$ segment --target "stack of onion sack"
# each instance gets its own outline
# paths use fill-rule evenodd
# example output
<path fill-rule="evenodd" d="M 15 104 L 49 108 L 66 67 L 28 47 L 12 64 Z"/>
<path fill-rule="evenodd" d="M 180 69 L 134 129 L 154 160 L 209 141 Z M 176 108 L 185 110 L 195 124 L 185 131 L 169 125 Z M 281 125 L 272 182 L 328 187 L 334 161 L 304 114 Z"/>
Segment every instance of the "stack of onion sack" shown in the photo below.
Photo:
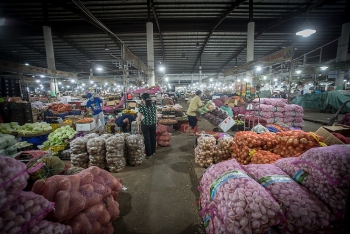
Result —
<path fill-rule="evenodd" d="M 271 133 L 264 133 L 258 134 L 254 132 L 247 132 L 241 131 L 237 133 L 236 133 L 234 137 L 234 142 L 232 145 L 232 158 L 234 158 L 241 164 L 249 164 L 251 160 L 250 150 L 272 150 L 277 144 L 278 143 L 276 139 L 275 134 Z"/>
<path fill-rule="evenodd" d="M 283 121 L 283 114 L 284 110 L 283 105 L 286 105 L 282 102 L 277 102 L 279 106 L 275 106 L 266 104 L 254 104 L 252 108 L 253 110 L 249 112 L 252 115 L 258 115 L 262 118 L 260 118 L 264 123 L 271 124 L 281 121 Z"/>
<path fill-rule="evenodd" d="M 142 164 L 145 158 L 145 153 L 144 155 L 145 149 L 144 140 L 142 135 L 137 134 L 135 135 L 131 135 L 126 137 L 126 141 L 125 139 L 128 149 L 128 163 L 133 166 L 138 166 Z"/>
<path fill-rule="evenodd" d="M 281 225 L 280 229 L 287 233 L 308 233 L 317 231 L 329 225 L 330 213 L 329 209 L 313 194 L 308 190 L 298 184 L 279 168 L 273 165 L 265 164 L 261 165 L 252 164 L 244 166 L 245 172 L 264 187 L 271 195 L 281 207 L 286 219 L 286 225 Z"/>
<path fill-rule="evenodd" d="M 72 227 L 73 233 L 113 233 L 113 229 L 110 224 L 119 214 L 119 207 L 117 201 L 118 195 L 122 187 L 119 181 L 108 172 L 97 167 L 93 166 L 77 174 L 68 176 L 64 175 L 56 175 L 45 180 L 39 180 L 35 182 L 32 191 L 43 196 L 50 201 L 55 202 L 55 210 L 49 213 L 47 218 L 52 221 L 57 221 Z"/>
<path fill-rule="evenodd" d="M 6 157 L 0 156 L 0 233 L 16 234 L 19 233 L 53 233 L 51 232 L 36 232 L 31 230 L 36 226 L 41 225 L 48 212 L 52 211 L 54 207 L 54 203 L 48 201 L 42 196 L 29 192 L 25 192 L 21 191 L 27 186 L 27 181 L 29 177 L 29 174 L 41 167 L 42 163 L 36 167 L 32 168 L 27 171 L 26 165 L 14 159 Z M 61 230 L 61 233 L 66 234 L 72 233 L 70 227 L 58 224 L 56 224 L 57 230 Z"/>
<path fill-rule="evenodd" d="M 204 225 L 207 233 L 232 233 L 236 234 L 251 233 L 263 233 L 271 226 L 280 224 L 284 218 L 279 205 L 264 188 L 246 174 L 243 169 L 236 160 L 232 159 L 227 161 L 216 164 L 206 170 L 201 180 L 199 189 L 201 193 L 200 201 L 202 209 L 200 214 L 204 221 Z"/>
<path fill-rule="evenodd" d="M 298 105 L 292 104 L 288 104 L 284 106 L 285 110 L 283 118 L 283 122 L 290 126 L 298 127 L 302 127 L 304 124 L 303 117 L 303 113 L 304 111 L 302 107 Z"/>
<path fill-rule="evenodd" d="M 279 155 L 273 153 L 269 151 L 263 150 L 257 150 L 259 151 L 252 150 L 250 153 L 251 159 L 251 163 L 254 164 L 271 164 L 280 159 L 282 159 L 283 158 Z"/>
<path fill-rule="evenodd" d="M 170 146 L 171 136 L 167 131 L 167 127 L 166 126 L 161 124 L 157 124 L 156 131 L 156 140 L 158 145 L 164 147 Z"/>
<path fill-rule="evenodd" d="M 307 151 L 298 158 L 288 158 L 279 160 L 274 163 L 297 182 L 309 189 L 313 193 L 330 208 L 335 219 L 341 218 L 344 213 L 346 198 L 349 189 L 348 186 L 350 179 L 350 150 L 349 146 L 337 145 L 319 148 L 314 148 Z"/>
<path fill-rule="evenodd" d="M 231 149 L 233 143 L 233 137 L 229 136 L 224 136 L 226 137 L 219 138 L 218 141 L 217 149 L 217 153 L 214 158 L 214 163 L 216 163 L 230 159 L 232 154 Z"/>
<path fill-rule="evenodd" d="M 70 142 L 70 146 L 71 156 L 70 154 L 71 162 L 72 166 L 78 167 L 87 168 L 89 163 L 89 156 L 87 150 L 87 143 L 88 139 L 84 137 L 79 137 Z"/>
<path fill-rule="evenodd" d="M 273 150 L 273 153 L 277 154 L 283 157 L 297 157 L 309 149 L 314 147 L 325 146 L 324 142 L 324 138 L 313 133 L 309 133 L 299 130 L 293 130 L 295 131 L 280 132 L 276 133 L 276 139 L 278 140 L 278 144 L 276 146 Z"/>
<path fill-rule="evenodd" d="M 122 170 L 125 166 L 126 164 L 126 160 L 124 157 L 124 153 L 125 141 L 123 135 L 119 134 L 116 134 L 106 140 L 106 149 L 107 151 L 106 156 L 107 166 L 109 171 L 112 172 L 118 172 Z"/>
<path fill-rule="evenodd" d="M 131 134 L 138 134 L 139 133 L 138 128 L 138 126 L 137 121 L 132 121 L 131 124 Z"/>
<path fill-rule="evenodd" d="M 87 150 L 89 154 L 89 166 L 97 166 L 103 169 L 107 168 L 106 167 L 106 154 L 105 139 L 102 137 L 99 137 L 95 138 L 88 140 L 87 145 Z"/>
<path fill-rule="evenodd" d="M 196 163 L 201 167 L 208 167 L 213 164 L 214 160 L 219 161 L 219 159 L 215 157 L 217 157 L 216 140 L 213 136 L 204 134 L 199 137 L 197 141 L 198 145 L 195 149 L 195 163 Z"/>

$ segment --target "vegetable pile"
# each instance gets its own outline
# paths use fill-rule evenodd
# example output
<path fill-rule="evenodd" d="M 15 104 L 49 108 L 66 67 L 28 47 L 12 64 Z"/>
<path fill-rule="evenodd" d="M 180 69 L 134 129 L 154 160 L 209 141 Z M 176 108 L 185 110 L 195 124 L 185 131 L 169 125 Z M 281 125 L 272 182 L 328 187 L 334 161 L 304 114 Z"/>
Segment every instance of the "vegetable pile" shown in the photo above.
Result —
<path fill-rule="evenodd" d="M 17 152 L 17 145 L 16 147 L 17 141 L 13 135 L 4 134 L 0 134 L 0 154 L 7 155 L 11 155 Z"/>
<path fill-rule="evenodd" d="M 118 172 L 122 170 L 125 166 L 126 165 L 126 161 L 124 157 L 124 153 L 125 141 L 123 136 L 119 134 L 118 134 L 111 137 L 106 140 L 106 158 L 108 170 L 111 172 Z"/>
<path fill-rule="evenodd" d="M 77 167 L 87 168 L 88 166 L 89 160 L 89 156 L 87 152 L 87 144 L 88 138 L 86 137 L 79 137 L 70 142 L 70 149 L 71 153 L 70 157 L 72 166 Z"/>
<path fill-rule="evenodd" d="M 95 120 L 92 118 L 85 118 L 78 120 L 77 123 L 91 123 Z"/>
<path fill-rule="evenodd" d="M 321 143 L 324 141 L 324 138 L 315 134 L 307 133 L 303 131 L 297 130 L 293 131 L 282 132 L 276 133 L 276 137 L 279 143 L 277 145 L 273 150 L 274 153 L 282 156 L 283 157 L 297 157 L 299 156 L 306 151 L 311 148 L 320 146 L 325 145 Z"/>
<path fill-rule="evenodd" d="M 206 171 L 201 179 L 200 186 L 201 196 L 200 200 L 202 209 L 200 213 L 204 221 L 204 225 L 207 233 L 233 233 L 237 234 L 250 233 L 263 233 L 271 226 L 280 224 L 282 216 L 279 205 L 264 188 L 246 174 L 240 165 L 234 159 L 210 166 Z"/>
<path fill-rule="evenodd" d="M 67 104 L 59 103 L 53 103 L 50 105 L 52 109 L 54 114 L 65 113 L 69 112 L 73 109 L 71 105 Z"/>
<path fill-rule="evenodd" d="M 198 145 L 195 149 L 195 163 L 196 163 L 201 167 L 208 167 L 213 164 L 214 160 L 214 157 L 216 157 L 217 150 L 216 149 L 216 140 L 213 136 L 204 134 L 203 134 L 197 139 Z"/>
<path fill-rule="evenodd" d="M 233 142 L 233 137 L 229 136 L 227 136 L 218 139 L 217 152 L 217 153 L 214 157 L 214 162 L 216 163 L 227 160 L 231 158 L 231 149 Z"/>
<path fill-rule="evenodd" d="M 0 233 L 7 233 L 12 234 L 25 232 L 29 226 L 34 226 L 44 218 L 48 213 L 54 209 L 54 203 L 50 202 L 42 196 L 36 194 L 32 192 L 25 192 L 21 191 L 18 196 L 12 203 L 10 208 L 0 213 L 0 219 L 4 225 L 0 229 Z"/>
<path fill-rule="evenodd" d="M 276 161 L 275 164 L 296 181 L 307 188 L 317 196 L 320 200 L 329 205 L 333 214 L 335 219 L 341 218 L 344 213 L 346 199 L 346 195 L 348 191 L 348 185 L 350 178 L 350 152 L 348 146 L 340 145 L 335 145 L 319 148 L 314 148 L 307 151 L 298 158 L 289 158 Z"/>
<path fill-rule="evenodd" d="M 74 220 L 74 217 L 84 210 L 99 204 L 102 200 L 110 195 L 112 195 L 115 201 L 122 187 L 119 181 L 108 172 L 97 167 L 93 166 L 75 175 L 56 175 L 45 180 L 39 180 L 35 182 L 32 191 L 35 193 L 42 195 L 51 202 L 55 202 L 55 211 L 48 214 L 47 218 L 52 221 L 57 221 L 61 222 L 67 220 Z M 102 232 L 94 232 L 98 234 Z"/>
<path fill-rule="evenodd" d="M 95 138 L 88 140 L 87 145 L 87 151 L 89 154 L 89 167 L 94 166 L 101 167 L 99 168 L 105 169 L 106 167 L 106 154 L 105 139 L 102 137 L 98 137 L 96 138 Z"/>
<path fill-rule="evenodd" d="M 67 125 L 56 129 L 55 131 L 49 134 L 48 139 L 48 140 L 43 143 L 44 147 L 60 145 L 64 145 L 66 144 L 68 140 L 73 139 L 76 133 L 77 133 L 74 129 Z"/>
<path fill-rule="evenodd" d="M 280 228 L 287 233 L 307 233 L 317 231 L 324 227 L 328 226 L 329 224 L 330 211 L 316 196 L 306 189 L 298 184 L 278 167 L 266 164 L 262 165 L 251 164 L 244 166 L 245 171 L 255 180 L 262 185 L 281 206 L 283 212 L 286 218 L 286 225 L 280 225 Z"/>
<path fill-rule="evenodd" d="M 19 135 L 23 136 L 36 134 L 44 132 L 47 132 L 52 130 L 52 128 L 48 123 L 44 122 L 37 122 L 35 123 L 27 123 L 17 128 L 17 131 Z"/>
<path fill-rule="evenodd" d="M 234 158 L 241 164 L 249 164 L 251 161 L 251 157 L 249 154 L 251 150 L 272 150 L 278 143 L 275 134 L 271 133 L 264 133 L 258 134 L 254 132 L 246 132 L 240 131 L 235 134 L 234 139 L 234 143 L 232 146 L 232 158 Z"/>
<path fill-rule="evenodd" d="M 261 150 L 255 151 L 254 150 L 250 152 L 251 158 L 251 163 L 254 164 L 271 164 L 280 159 L 282 159 L 283 158 L 279 155 L 273 153 L 269 151 L 263 150 Z"/>
<path fill-rule="evenodd" d="M 0 133 L 7 134 L 17 132 L 17 129 L 21 128 L 20 127 L 17 122 L 12 122 L 10 123 L 0 123 Z"/>
<path fill-rule="evenodd" d="M 145 158 L 145 153 L 144 155 L 145 147 L 143 137 L 143 136 L 138 134 L 136 135 L 130 135 L 126 137 L 126 141 L 125 139 L 128 149 L 128 161 L 130 165 L 134 166 L 138 166 L 142 164 Z"/>

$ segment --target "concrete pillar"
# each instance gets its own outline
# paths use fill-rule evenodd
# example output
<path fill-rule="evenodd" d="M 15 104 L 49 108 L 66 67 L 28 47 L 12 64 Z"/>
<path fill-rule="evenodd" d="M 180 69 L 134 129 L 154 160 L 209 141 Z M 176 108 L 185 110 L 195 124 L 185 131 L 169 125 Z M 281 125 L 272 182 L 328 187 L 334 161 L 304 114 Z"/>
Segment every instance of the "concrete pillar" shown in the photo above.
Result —
<path fill-rule="evenodd" d="M 148 84 L 149 86 L 153 86 L 155 85 L 155 81 L 154 62 L 154 49 L 153 30 L 153 23 L 151 22 L 147 22 L 146 24 L 147 42 L 147 64 L 152 70 L 150 74 L 150 76 L 148 80 Z"/>
<path fill-rule="evenodd" d="M 249 22 L 248 24 L 248 28 L 247 45 L 247 62 L 253 61 L 254 59 L 254 40 L 255 26 L 255 22 Z"/>
<path fill-rule="evenodd" d="M 341 35 L 338 41 L 337 57 L 336 62 L 338 62 L 345 61 L 347 58 L 349 43 L 350 33 L 350 22 L 343 24 L 342 27 Z M 343 89 L 343 82 L 345 74 L 345 71 L 338 71 L 338 74 L 336 79 L 335 82 L 336 89 Z"/>
<path fill-rule="evenodd" d="M 56 70 L 55 63 L 54 53 L 53 44 L 52 38 L 51 27 L 47 26 L 43 26 L 43 32 L 44 36 L 45 46 L 47 61 L 47 65 L 48 69 Z M 56 82 L 52 79 L 51 78 L 50 85 L 51 96 L 56 96 L 56 92 L 58 91 L 58 86 Z"/>
<path fill-rule="evenodd" d="M 193 72 L 191 75 L 191 84 L 193 84 Z"/>
<path fill-rule="evenodd" d="M 199 66 L 199 81 L 200 85 L 202 81 L 202 68 L 203 67 Z"/>

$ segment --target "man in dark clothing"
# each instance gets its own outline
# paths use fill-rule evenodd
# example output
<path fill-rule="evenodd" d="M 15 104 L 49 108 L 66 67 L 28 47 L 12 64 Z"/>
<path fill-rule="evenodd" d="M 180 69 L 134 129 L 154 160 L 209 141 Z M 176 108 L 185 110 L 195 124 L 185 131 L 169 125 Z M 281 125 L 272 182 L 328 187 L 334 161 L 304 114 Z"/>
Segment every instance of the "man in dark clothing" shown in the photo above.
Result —
<path fill-rule="evenodd" d="M 135 119 L 133 115 L 131 115 L 125 114 L 127 115 L 123 115 L 117 118 L 115 121 L 114 131 L 113 130 L 113 126 L 111 131 L 114 132 L 116 132 L 115 131 L 118 127 L 121 128 L 122 131 L 125 132 L 129 131 L 131 122 L 134 121 L 135 121 Z"/>
<path fill-rule="evenodd" d="M 52 110 L 52 108 L 50 105 L 44 113 L 44 121 L 50 124 L 55 119 L 57 119 L 56 115 L 55 117 Z"/>

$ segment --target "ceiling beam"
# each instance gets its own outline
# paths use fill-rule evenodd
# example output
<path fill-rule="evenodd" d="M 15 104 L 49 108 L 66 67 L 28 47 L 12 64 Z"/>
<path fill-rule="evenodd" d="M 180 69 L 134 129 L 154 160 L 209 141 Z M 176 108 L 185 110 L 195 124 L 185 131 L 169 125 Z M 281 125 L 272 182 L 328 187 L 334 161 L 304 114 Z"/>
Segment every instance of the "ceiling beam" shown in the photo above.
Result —
<path fill-rule="evenodd" d="M 236 8 L 242 3 L 246 0 L 236 0 L 221 16 L 216 23 L 209 33 L 205 41 L 204 45 L 203 45 L 194 65 L 192 69 L 192 73 L 193 72 L 205 49 L 205 48 L 209 41 L 214 31 L 228 15 Z"/>
<path fill-rule="evenodd" d="M 42 50 L 31 45 L 16 39 L 12 38 L 9 38 L 1 37 L 9 41 L 11 41 L 22 46 L 27 48 L 40 54 L 46 57 L 46 52 Z M 55 58 L 56 61 L 65 65 L 77 71 L 81 70 L 79 68 L 72 65 L 64 61 L 59 58 Z"/>
<path fill-rule="evenodd" d="M 317 3 L 321 1 L 323 2 L 325 0 L 319 0 L 310 6 L 310 4 L 315 1 L 313 0 L 309 0 L 309 1 L 304 4 L 306 5 L 304 5 L 294 12 L 281 18 L 272 21 L 266 25 L 257 32 L 254 37 L 255 40 L 264 33 L 270 29 L 280 25 L 285 22 L 290 20 L 300 15 L 307 13 L 309 10 L 309 8 L 315 5 L 316 7 L 321 6 Z M 244 46 L 243 46 L 229 58 L 225 64 L 218 69 L 221 70 L 229 63 L 238 56 L 246 49 L 247 45 L 246 42 Z M 323 3 L 323 5 L 337 2 L 342 0 L 327 0 L 327 1 Z"/>
<path fill-rule="evenodd" d="M 157 26 L 159 32 L 159 36 L 162 49 L 163 60 L 164 62 L 164 54 L 165 54 L 163 42 L 161 30 L 158 17 L 156 12 L 153 0 L 149 0 L 149 3 L 151 6 L 153 13 Z"/>

